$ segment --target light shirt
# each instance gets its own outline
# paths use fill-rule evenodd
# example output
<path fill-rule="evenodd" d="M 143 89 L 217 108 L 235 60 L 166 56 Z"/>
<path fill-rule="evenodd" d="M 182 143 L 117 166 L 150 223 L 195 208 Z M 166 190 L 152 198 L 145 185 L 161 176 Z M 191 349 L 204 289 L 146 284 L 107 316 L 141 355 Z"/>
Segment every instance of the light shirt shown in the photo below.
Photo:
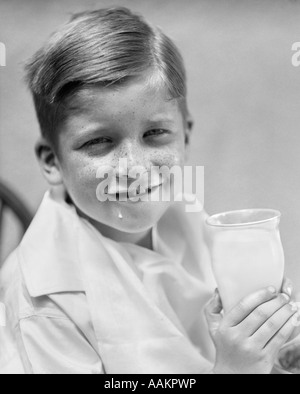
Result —
<path fill-rule="evenodd" d="M 9 258 L 1 271 L 0 288 L 0 302 L 6 305 L 7 327 L 0 327 L 0 373 L 55 374 L 107 374 L 204 373 L 211 371 L 215 355 L 204 314 L 204 308 L 211 297 L 216 285 L 211 271 L 210 256 L 206 245 L 204 228 L 205 212 L 186 213 L 184 202 L 175 202 L 152 230 L 153 250 L 128 243 L 116 242 L 105 237 L 86 220 L 78 216 L 75 207 L 66 203 L 65 198 L 54 190 L 48 191 L 30 227 L 17 250 Z"/>

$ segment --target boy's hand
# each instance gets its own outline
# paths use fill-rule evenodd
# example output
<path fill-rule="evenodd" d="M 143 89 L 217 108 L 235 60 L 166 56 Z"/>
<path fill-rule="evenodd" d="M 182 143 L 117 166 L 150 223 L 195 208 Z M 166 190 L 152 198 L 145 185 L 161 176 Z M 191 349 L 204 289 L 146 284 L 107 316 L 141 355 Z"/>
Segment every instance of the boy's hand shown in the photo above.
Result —
<path fill-rule="evenodd" d="M 280 349 L 290 337 L 295 327 L 294 327 L 292 318 L 296 313 L 290 304 L 290 297 L 284 293 L 278 295 L 274 288 L 270 288 L 262 290 L 247 297 L 243 300 L 234 308 L 229 313 L 223 317 L 221 313 L 223 308 L 218 291 L 217 290 L 215 296 L 207 306 L 206 311 L 206 315 L 211 335 L 215 344 L 217 352 L 217 356 L 214 373 L 219 374 L 270 374 L 272 370 Z M 290 282 L 285 282 L 284 291 L 290 294 L 290 291 L 286 288 L 291 287 Z"/>
<path fill-rule="evenodd" d="M 282 292 L 286 294 L 290 297 L 292 297 L 293 292 L 294 288 L 293 289 L 293 284 L 289 279 L 285 278 L 284 279 L 282 288 Z"/>

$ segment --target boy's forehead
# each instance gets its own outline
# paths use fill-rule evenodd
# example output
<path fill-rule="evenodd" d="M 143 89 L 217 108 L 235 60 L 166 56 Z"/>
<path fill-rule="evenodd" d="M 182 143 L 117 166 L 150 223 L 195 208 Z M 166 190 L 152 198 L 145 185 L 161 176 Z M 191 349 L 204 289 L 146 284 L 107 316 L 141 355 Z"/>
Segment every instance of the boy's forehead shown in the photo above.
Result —
<path fill-rule="evenodd" d="M 125 84 L 106 87 L 95 85 L 86 86 L 82 88 L 66 100 L 65 104 L 70 116 L 91 115 L 107 116 L 116 115 L 137 114 L 142 111 L 143 113 L 159 117 L 161 115 L 172 117 L 178 110 L 178 100 L 170 98 L 168 90 L 164 85 L 147 84 L 139 79 L 135 79 Z"/>

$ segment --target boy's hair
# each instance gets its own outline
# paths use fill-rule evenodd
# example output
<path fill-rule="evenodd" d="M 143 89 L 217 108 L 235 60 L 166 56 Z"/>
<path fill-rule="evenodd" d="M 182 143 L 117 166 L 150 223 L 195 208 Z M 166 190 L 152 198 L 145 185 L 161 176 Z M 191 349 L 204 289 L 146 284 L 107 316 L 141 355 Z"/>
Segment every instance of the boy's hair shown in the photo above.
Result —
<path fill-rule="evenodd" d="M 53 35 L 43 48 L 38 51 L 26 66 L 27 81 L 33 96 L 42 135 L 55 145 L 55 132 L 59 124 L 67 115 L 63 104 L 64 100 L 79 89 L 91 85 L 109 86 L 118 83 L 125 83 L 128 79 L 138 75 L 150 68 L 158 72 L 162 80 L 168 89 L 171 98 L 178 98 L 182 99 L 184 111 L 186 110 L 186 75 L 183 60 L 176 46 L 160 29 L 152 27 L 140 16 L 125 8 L 110 8 L 76 14 L 63 28 Z"/>

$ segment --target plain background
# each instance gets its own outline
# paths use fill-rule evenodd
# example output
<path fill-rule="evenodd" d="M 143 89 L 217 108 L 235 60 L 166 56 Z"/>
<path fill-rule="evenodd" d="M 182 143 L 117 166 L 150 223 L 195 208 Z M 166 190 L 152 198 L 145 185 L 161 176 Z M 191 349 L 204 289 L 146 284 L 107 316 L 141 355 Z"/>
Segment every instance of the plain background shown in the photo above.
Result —
<path fill-rule="evenodd" d="M 206 177 L 205 188 L 205 207 L 210 214 L 233 209 L 262 207 L 279 209 L 282 213 L 281 232 L 286 256 L 287 272 L 300 289 L 300 69 L 292 66 L 292 44 L 300 39 L 300 2 L 296 0 L 134 0 L 105 1 L 55 0 L 50 1 L 32 0 L 0 0 L 0 41 L 6 44 L 7 52 L 7 66 L 0 69 L 0 178 L 20 194 L 34 213 L 47 187 L 40 174 L 33 152 L 33 147 L 39 132 L 31 99 L 22 79 L 24 61 L 38 49 L 50 34 L 74 12 L 114 5 L 127 6 L 143 14 L 151 22 L 163 28 L 165 32 L 173 38 L 183 53 L 188 73 L 189 101 L 195 124 L 190 163 L 205 166 Z M 13 223 L 8 222 L 9 234 L 14 231 Z M 11 248 L 13 240 L 6 240 L 6 249 Z"/>

